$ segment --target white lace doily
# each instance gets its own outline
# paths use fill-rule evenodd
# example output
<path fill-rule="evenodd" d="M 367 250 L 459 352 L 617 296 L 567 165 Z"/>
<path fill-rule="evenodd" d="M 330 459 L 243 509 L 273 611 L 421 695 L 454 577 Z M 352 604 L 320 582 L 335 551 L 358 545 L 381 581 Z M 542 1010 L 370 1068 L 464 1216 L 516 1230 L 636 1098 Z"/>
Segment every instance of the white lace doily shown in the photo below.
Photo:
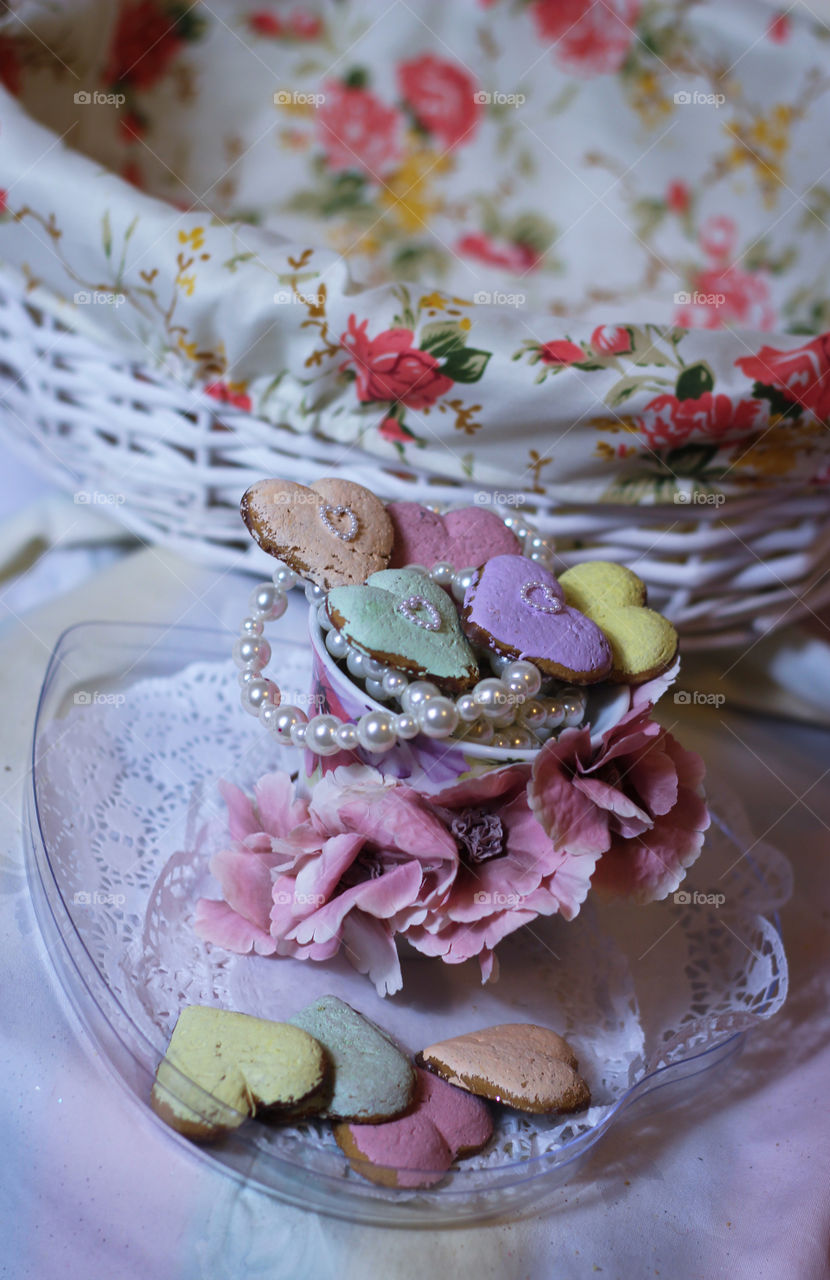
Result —
<path fill-rule="evenodd" d="M 702 857 L 683 886 L 689 892 L 723 895 L 718 904 L 664 902 L 643 908 L 585 906 L 576 921 L 542 920 L 510 937 L 499 948 L 501 979 L 482 987 L 475 962 L 453 967 L 406 952 L 402 993 L 385 1001 L 343 959 L 321 964 L 282 958 L 232 955 L 200 941 L 190 927 L 197 898 L 219 896 L 207 863 L 225 839 L 225 809 L 216 785 L 224 777 L 248 789 L 264 770 L 296 764 L 239 706 L 236 673 L 230 662 L 196 662 L 174 675 L 142 679 L 123 688 L 120 696 L 75 706 L 43 728 L 38 740 L 36 783 L 42 838 L 66 907 L 101 977 L 136 1031 L 136 1053 L 156 1054 L 146 1067 L 153 1071 L 180 1010 L 188 1003 L 214 1004 L 274 1019 L 286 1018 L 323 992 L 335 993 L 384 1026 L 412 1051 L 448 1035 L 504 1021 L 536 1021 L 559 1030 L 573 1044 L 593 1093 L 592 1109 L 576 1118 L 525 1117 L 504 1110 L 489 1150 L 460 1167 L 485 1178 L 498 1168 L 548 1153 L 553 1160 L 567 1143 L 606 1121 L 618 1102 L 648 1074 L 716 1044 L 778 1010 L 786 994 L 786 962 L 777 929 L 767 918 L 790 894 L 789 864 L 775 849 L 752 840 L 743 815 L 722 799 Z M 325 1125 L 308 1123 L 290 1129 L 251 1125 L 253 1145 L 354 1178 Z M 308 659 L 302 649 L 281 645 L 279 680 L 288 701 L 308 687 Z"/>

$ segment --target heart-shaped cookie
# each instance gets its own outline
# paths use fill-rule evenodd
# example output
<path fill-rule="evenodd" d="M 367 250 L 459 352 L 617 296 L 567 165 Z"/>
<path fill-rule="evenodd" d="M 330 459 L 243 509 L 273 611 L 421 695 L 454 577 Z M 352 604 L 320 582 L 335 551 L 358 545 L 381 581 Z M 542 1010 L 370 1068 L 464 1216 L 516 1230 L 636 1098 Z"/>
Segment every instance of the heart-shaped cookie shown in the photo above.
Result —
<path fill-rule="evenodd" d="M 464 1034 L 428 1047 L 416 1056 L 416 1062 L 425 1065 L 445 1080 L 480 1096 L 489 1098 L 530 1113 L 569 1112 L 583 1109 L 590 1104 L 590 1090 L 578 1072 L 578 1061 L 568 1042 L 552 1030 L 533 1024 L 502 1024 L 493 1027 Z"/>
<path fill-rule="evenodd" d="M 169 1125 L 186 1136 L 205 1142 L 236 1128 L 260 1108 L 286 1108 L 293 1115 L 300 1104 L 321 1092 L 329 1068 L 324 1049 L 312 1036 L 300 1028 L 211 1007 L 188 1006 L 180 1013 L 165 1055 L 158 1068 L 151 1096 L 152 1109 Z"/>
<path fill-rule="evenodd" d="M 447 1084 L 436 1075 L 419 1068 L 417 1072 L 417 1091 L 414 1106 L 406 1116 L 378 1125 L 339 1124 L 334 1128 L 335 1137 L 342 1150 L 349 1156 L 355 1171 L 368 1180 L 381 1185 L 404 1187 L 427 1186 L 439 1181 L 455 1159 L 474 1154 L 484 1148 L 492 1136 L 493 1126 L 488 1106 L 482 1100 Z"/>
<path fill-rule="evenodd" d="M 333 1076 L 331 1095 L 318 1113 L 323 1116 L 372 1124 L 398 1115 L 408 1108 L 414 1092 L 416 1076 L 408 1059 L 381 1028 L 336 997 L 331 995 L 322 997 L 290 1019 L 290 1023 L 308 1032 L 324 1047 L 332 1064 Z"/>
<path fill-rule="evenodd" d="M 422 564 L 429 568 L 440 562 L 450 563 L 456 571 L 484 563 L 495 555 L 520 553 L 521 547 L 518 539 L 496 513 L 483 507 L 466 507 L 441 515 L 415 502 L 388 503 L 386 508 L 394 527 L 394 539 L 390 567 L 402 567 L 408 564 Z"/>
<path fill-rule="evenodd" d="M 549 675 L 577 684 L 589 684 L 603 679 L 612 666 L 611 647 L 601 629 L 581 612 L 565 603 L 563 589 L 553 574 L 525 557 L 511 555 L 494 557 L 478 571 L 466 593 L 462 612 L 465 630 L 474 643 L 513 659 L 528 659 Z"/>
<path fill-rule="evenodd" d="M 645 606 L 647 597 L 645 584 L 632 570 L 612 562 L 595 561 L 583 563 L 566 571 L 560 579 L 567 603 L 578 609 L 599 625 L 609 640 L 613 656 L 613 666 L 609 679 L 620 683 L 639 684 L 652 679 L 670 667 L 676 655 L 678 644 L 677 634 L 672 624 L 661 614 Z"/>
<path fill-rule="evenodd" d="M 327 595 L 327 611 L 332 622 L 356 649 L 396 669 L 416 677 L 429 679 L 448 691 L 460 691 L 474 684 L 479 674 L 476 659 L 462 632 L 455 606 L 450 596 L 427 576 L 416 570 L 388 569 L 372 574 L 365 585 L 333 588 Z"/>
<path fill-rule="evenodd" d="M 387 566 L 392 548 L 394 530 L 384 504 L 372 493 L 361 485 L 335 478 L 323 478 L 308 487 L 281 479 L 259 481 L 248 489 L 241 500 L 241 514 L 252 536 L 265 551 L 289 565 L 299 574 L 326 589 L 345 584 L 362 583 L 373 572 Z"/>

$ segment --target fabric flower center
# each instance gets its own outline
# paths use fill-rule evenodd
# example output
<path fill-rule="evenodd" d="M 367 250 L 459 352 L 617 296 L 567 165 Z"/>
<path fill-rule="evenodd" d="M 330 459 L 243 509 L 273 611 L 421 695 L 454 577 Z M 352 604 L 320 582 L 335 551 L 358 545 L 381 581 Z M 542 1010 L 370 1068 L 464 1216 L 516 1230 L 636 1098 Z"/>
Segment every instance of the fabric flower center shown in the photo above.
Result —
<path fill-rule="evenodd" d="M 370 845 L 365 845 L 341 878 L 338 888 L 345 889 L 379 878 L 384 874 L 384 865 L 380 853 Z"/>
<path fill-rule="evenodd" d="M 462 859 L 474 865 L 502 856 L 506 853 L 503 823 L 498 815 L 480 808 L 467 808 L 453 816 L 450 825 L 451 832 L 457 842 Z"/>

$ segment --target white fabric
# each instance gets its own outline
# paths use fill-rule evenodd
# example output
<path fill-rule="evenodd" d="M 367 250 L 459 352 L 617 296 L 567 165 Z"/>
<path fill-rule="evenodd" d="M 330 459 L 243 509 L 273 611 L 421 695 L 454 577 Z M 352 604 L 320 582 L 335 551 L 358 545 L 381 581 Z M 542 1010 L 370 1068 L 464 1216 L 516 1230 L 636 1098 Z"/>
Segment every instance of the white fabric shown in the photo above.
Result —
<path fill-rule="evenodd" d="M 684 742 L 703 752 L 713 773 L 748 803 L 756 834 L 768 834 L 793 860 L 796 894 L 781 916 L 791 967 L 791 996 L 783 1012 L 748 1041 L 744 1053 L 690 1098 L 668 1091 L 632 1110 L 542 1211 L 491 1226 L 432 1233 L 369 1229 L 286 1208 L 216 1173 L 195 1151 L 181 1148 L 127 1097 L 92 1051 L 53 975 L 33 917 L 23 867 L 20 819 L 32 718 L 47 651 L 66 624 L 97 617 L 202 622 L 239 617 L 250 583 L 212 575 L 165 554 L 143 549 L 93 577 L 62 599 L 50 599 L 0 636 L 6 781 L 0 802 L 0 943 L 4 980 L 0 987 L 4 1153 L 0 1168 L 0 1229 L 4 1265 L 15 1280 L 145 1280 L 147 1276 L 184 1280 L 363 1279 L 366 1275 L 499 1278 L 671 1276 L 673 1280 L 789 1280 L 827 1277 L 827 1241 L 830 1228 L 830 1118 L 825 1103 L 830 1057 L 826 1012 L 830 976 L 829 891 L 826 871 L 830 794 L 820 780 L 830 764 L 826 732 L 692 704 L 666 708 Z"/>

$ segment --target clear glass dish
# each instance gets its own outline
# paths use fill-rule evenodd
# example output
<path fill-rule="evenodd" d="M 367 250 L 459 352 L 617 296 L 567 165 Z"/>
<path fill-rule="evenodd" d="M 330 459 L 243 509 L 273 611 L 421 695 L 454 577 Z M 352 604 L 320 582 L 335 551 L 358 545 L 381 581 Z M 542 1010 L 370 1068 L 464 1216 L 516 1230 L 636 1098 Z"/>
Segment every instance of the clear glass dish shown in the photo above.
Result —
<path fill-rule="evenodd" d="M 32 785 L 27 801 L 29 873 L 37 916 L 56 970 L 88 1036 L 137 1105 L 147 1107 L 154 1074 L 179 1010 L 186 1003 L 214 1003 L 271 1018 L 287 1017 L 318 995 L 331 990 L 390 1030 L 410 1051 L 450 1034 L 503 1021 L 539 1021 L 560 1031 L 574 1044 L 594 1097 L 589 1112 L 575 1117 L 525 1117 L 504 1109 L 491 1148 L 471 1161 L 460 1162 L 435 1189 L 402 1191 L 375 1186 L 354 1173 L 324 1125 L 309 1123 L 289 1129 L 254 1119 L 218 1144 L 200 1149 L 166 1128 L 168 1140 L 276 1197 L 317 1211 L 366 1223 L 439 1225 L 479 1220 L 540 1202 L 602 1138 L 628 1106 L 656 1090 L 707 1073 L 734 1054 L 747 1030 L 779 1009 L 787 990 L 786 962 L 774 914 L 790 891 L 789 865 L 778 851 L 750 839 L 742 817 L 721 797 L 705 849 L 677 900 L 640 908 L 586 905 L 574 923 L 550 919 L 523 929 L 500 946 L 501 979 L 482 988 L 475 964 L 456 966 L 403 954 L 404 991 L 384 1002 L 366 979 L 338 960 L 325 965 L 261 957 L 231 957 L 198 941 L 189 924 L 197 896 L 219 896 L 206 864 L 222 840 L 223 809 L 215 783 L 224 776 L 248 788 L 265 769 L 291 767 L 291 757 L 240 709 L 229 635 L 217 631 L 89 622 L 61 636 L 44 679 L 34 731 Z M 290 701 L 309 688 L 310 658 L 306 648 L 274 641 L 272 666 Z"/>

